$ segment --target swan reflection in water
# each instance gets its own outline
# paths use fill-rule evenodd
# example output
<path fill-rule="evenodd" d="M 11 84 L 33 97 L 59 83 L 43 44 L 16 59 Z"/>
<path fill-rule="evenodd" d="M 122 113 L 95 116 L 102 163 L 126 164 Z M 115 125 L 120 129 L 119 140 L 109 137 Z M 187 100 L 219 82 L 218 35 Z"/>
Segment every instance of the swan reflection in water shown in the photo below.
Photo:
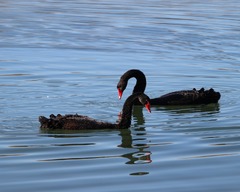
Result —
<path fill-rule="evenodd" d="M 130 160 L 125 163 L 129 164 L 146 163 L 150 163 L 152 162 L 151 155 L 152 153 L 150 149 L 152 145 L 156 145 L 152 143 L 149 144 L 149 140 L 147 138 L 147 129 L 145 126 L 145 119 L 143 113 L 143 107 L 141 106 L 134 106 L 133 109 L 133 118 L 134 124 L 133 128 L 124 130 L 120 130 L 120 135 L 122 139 L 122 141 L 119 147 L 128 148 L 133 148 L 138 150 L 135 152 L 124 154 L 123 157 L 125 157 L 129 159 Z M 208 115 L 215 114 L 219 112 L 219 104 L 214 103 L 216 104 L 201 105 L 195 106 L 196 105 L 182 106 L 172 106 L 156 107 L 151 109 L 158 111 L 163 111 L 172 114 L 196 113 L 202 113 L 203 115 L 208 114 Z M 162 142 L 161 145 L 167 145 L 171 144 L 171 142 Z M 134 142 L 138 142 L 139 143 L 134 143 Z"/>

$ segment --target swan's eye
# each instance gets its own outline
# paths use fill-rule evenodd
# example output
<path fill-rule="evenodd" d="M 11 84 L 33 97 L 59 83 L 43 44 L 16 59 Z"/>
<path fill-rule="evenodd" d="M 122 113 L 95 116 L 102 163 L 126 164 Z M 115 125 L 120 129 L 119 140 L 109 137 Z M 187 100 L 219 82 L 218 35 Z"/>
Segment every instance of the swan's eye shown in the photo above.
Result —
<path fill-rule="evenodd" d="M 117 85 L 117 89 L 120 89 L 122 92 L 124 89 L 124 87 L 122 83 L 120 83 Z"/>

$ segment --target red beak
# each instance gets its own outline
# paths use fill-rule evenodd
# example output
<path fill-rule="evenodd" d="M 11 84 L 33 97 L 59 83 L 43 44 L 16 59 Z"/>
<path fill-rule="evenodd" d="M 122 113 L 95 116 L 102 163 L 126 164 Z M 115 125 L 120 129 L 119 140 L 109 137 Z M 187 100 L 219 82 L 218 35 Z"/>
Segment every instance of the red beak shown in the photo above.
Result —
<path fill-rule="evenodd" d="M 147 101 L 146 105 L 145 103 L 145 108 L 147 109 L 150 114 L 151 112 L 151 107 L 150 102 Z"/>
<path fill-rule="evenodd" d="M 122 97 L 123 91 L 118 88 L 118 96 L 120 100 Z"/>

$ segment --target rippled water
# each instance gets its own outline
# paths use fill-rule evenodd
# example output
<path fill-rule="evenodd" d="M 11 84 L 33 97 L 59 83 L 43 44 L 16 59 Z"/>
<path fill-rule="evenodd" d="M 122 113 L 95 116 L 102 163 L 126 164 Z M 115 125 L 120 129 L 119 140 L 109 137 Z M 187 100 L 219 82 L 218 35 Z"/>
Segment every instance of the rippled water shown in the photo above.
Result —
<path fill-rule="evenodd" d="M 240 81 L 240 11 L 240 4 L 237 0 L 225 1 L 160 1 L 148 0 L 132 1 L 128 0 L 118 1 L 104 1 L 78 0 L 64 1 L 50 0 L 29 2 L 24 0 L 18 1 L 9 0 L 0 2 L 0 169 L 0 183 L 1 191 L 77 191 L 81 190 L 94 191 L 162 191 L 166 192 L 179 191 L 239 191 L 240 167 L 240 119 L 239 101 Z M 104 130 L 69 132 L 44 132 L 39 129 L 38 116 L 61 113 L 77 113 L 112 122 L 116 122 L 124 100 L 131 92 L 135 82 L 131 79 L 122 100 L 118 101 L 116 86 L 120 76 L 127 70 L 133 68 L 141 69 L 146 74 L 148 83 L 146 93 L 152 98 L 175 90 L 212 87 L 222 94 L 219 104 L 202 105 L 198 106 L 152 107 L 151 115 L 139 106 L 134 108 L 132 127 L 126 130 Z"/>

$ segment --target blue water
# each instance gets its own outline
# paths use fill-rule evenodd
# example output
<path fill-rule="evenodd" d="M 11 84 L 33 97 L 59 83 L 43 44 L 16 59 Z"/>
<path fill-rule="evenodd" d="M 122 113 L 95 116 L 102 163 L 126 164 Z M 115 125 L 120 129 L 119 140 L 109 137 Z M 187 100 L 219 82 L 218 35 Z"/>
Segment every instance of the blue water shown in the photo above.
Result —
<path fill-rule="evenodd" d="M 104 1 L 78 0 L 64 1 L 51 0 L 19 1 L 9 0 L 0 2 L 0 177 L 0 187 L 3 192 L 22 191 L 102 191 L 106 192 L 135 191 L 173 192 L 240 191 L 240 161 L 240 102 L 239 98 L 240 86 L 240 2 L 235 0 L 227 1 L 168 1 L 142 0 Z M 122 100 L 118 100 L 116 85 L 121 75 L 126 71 L 133 68 L 137 68 L 143 71 L 147 78 L 146 94 L 153 98 L 171 91 L 204 87 L 208 89 L 212 87 L 222 95 L 219 104 L 192 106 L 152 107 L 152 114 L 138 106 L 134 110 L 131 128 L 125 130 L 66 131 L 46 132 L 39 130 L 38 116 L 60 113 L 64 114 L 75 113 L 86 115 L 103 121 L 116 122 L 124 101 L 131 92 L 136 80 L 130 80 Z"/>

